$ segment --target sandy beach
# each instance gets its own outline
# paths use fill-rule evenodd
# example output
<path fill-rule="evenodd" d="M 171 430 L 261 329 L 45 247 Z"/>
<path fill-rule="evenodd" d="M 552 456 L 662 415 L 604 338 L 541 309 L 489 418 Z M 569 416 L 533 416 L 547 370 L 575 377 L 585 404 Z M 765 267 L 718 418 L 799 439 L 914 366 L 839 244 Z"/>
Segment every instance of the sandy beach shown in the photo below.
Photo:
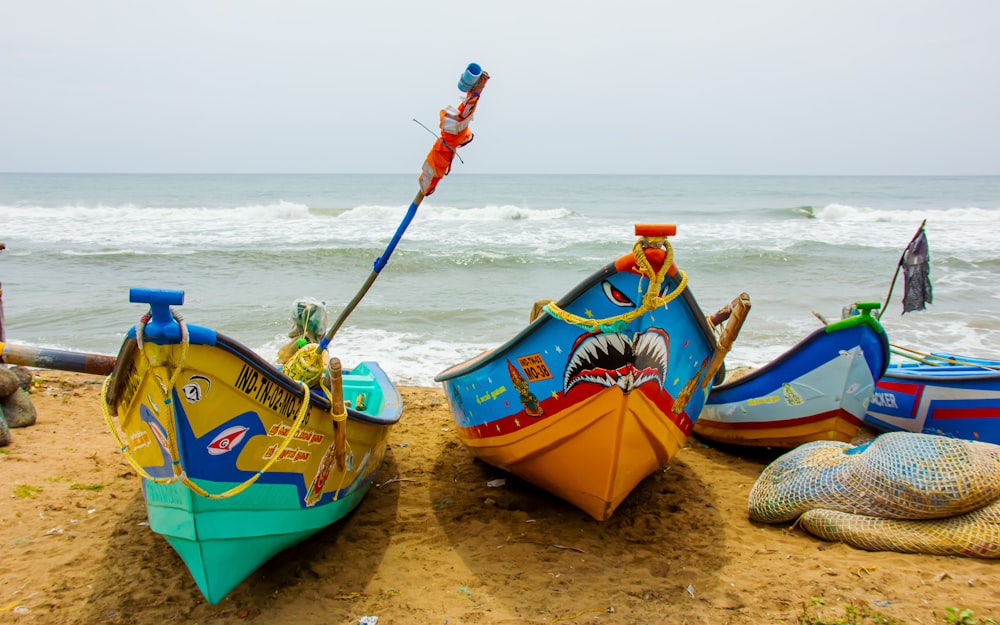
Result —
<path fill-rule="evenodd" d="M 148 529 L 138 478 L 117 449 L 101 415 L 99 376 L 37 370 L 32 398 L 39 415 L 35 426 L 13 430 L 13 444 L 0 449 L 0 482 L 5 503 L 0 510 L 0 623 L 77 625 L 101 623 L 143 624 L 350 624 L 375 615 L 379 624 L 573 624 L 948 623 L 979 624 L 1000 618 L 997 562 L 980 559 L 865 551 L 817 539 L 797 528 L 752 523 L 746 515 L 747 495 L 758 474 L 775 455 L 738 453 L 712 448 L 693 437 L 675 462 L 642 482 L 608 522 L 600 523 L 538 489 L 471 458 L 456 435 L 440 388 L 403 387 L 404 417 L 389 438 L 391 448 L 369 495 L 349 518 L 274 558 L 215 606 L 207 604 L 171 546 Z M 490 488 L 487 482 L 507 477 L 504 485 Z"/>

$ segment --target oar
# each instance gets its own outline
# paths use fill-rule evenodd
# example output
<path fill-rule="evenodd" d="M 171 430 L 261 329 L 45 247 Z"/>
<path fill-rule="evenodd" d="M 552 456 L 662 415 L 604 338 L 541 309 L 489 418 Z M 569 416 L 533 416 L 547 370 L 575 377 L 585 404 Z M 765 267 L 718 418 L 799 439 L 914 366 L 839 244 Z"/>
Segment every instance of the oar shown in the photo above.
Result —
<path fill-rule="evenodd" d="M 345 321 L 368 291 L 384 267 L 416 213 L 424 197 L 433 193 L 437 184 L 450 170 L 451 163 L 458 147 L 465 145 L 473 139 L 468 127 L 482 91 L 490 77 L 477 63 L 470 63 L 460 78 L 458 88 L 467 95 L 457 109 L 441 110 L 440 123 L 441 134 L 428 154 L 420 178 L 421 191 L 417 194 L 383 254 L 375 260 L 373 270 L 359 291 L 341 312 L 319 343 L 317 352 L 324 351 Z"/>
<path fill-rule="evenodd" d="M 894 345 L 890 345 L 890 351 L 895 354 L 915 361 L 922 364 L 935 366 L 944 365 L 945 363 L 940 361 L 936 362 L 928 360 L 924 357 L 907 353 L 909 350 L 901 349 Z"/>
<path fill-rule="evenodd" d="M 965 366 L 994 371 L 1000 370 L 1000 367 L 981 363 L 969 362 L 961 360 L 956 358 L 921 352 L 917 350 L 894 344 L 890 344 L 890 349 L 893 353 L 926 365 L 937 366 L 953 365 L 960 366 Z"/>

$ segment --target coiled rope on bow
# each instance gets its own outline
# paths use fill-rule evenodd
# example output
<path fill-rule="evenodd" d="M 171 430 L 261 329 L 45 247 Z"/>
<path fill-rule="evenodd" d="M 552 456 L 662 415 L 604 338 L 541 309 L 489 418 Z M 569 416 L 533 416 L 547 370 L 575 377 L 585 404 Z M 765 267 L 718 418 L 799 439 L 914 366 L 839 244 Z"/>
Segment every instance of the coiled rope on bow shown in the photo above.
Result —
<path fill-rule="evenodd" d="M 683 292 L 687 285 L 687 274 L 678 268 L 680 279 L 677 285 L 670 293 L 660 296 L 658 294 L 669 269 L 673 264 L 673 250 L 666 236 L 649 236 L 638 239 L 633 247 L 633 255 L 641 274 L 649 279 L 649 286 L 643 293 L 641 280 L 638 288 L 642 296 L 641 306 L 620 315 L 601 319 L 593 319 L 579 316 L 564 310 L 552 301 L 542 308 L 547 314 L 568 323 L 593 332 L 614 333 L 620 332 L 633 320 L 653 310 L 665 306 Z M 655 272 L 645 254 L 645 249 L 649 246 L 662 247 L 666 254 L 659 270 Z"/>
<path fill-rule="evenodd" d="M 106 393 L 111 377 L 107 378 L 102 389 L 102 407 L 108 424 L 127 460 L 144 477 L 160 484 L 169 484 L 181 479 L 183 472 L 180 462 L 172 416 L 172 389 L 178 380 L 187 356 L 189 345 L 189 332 L 183 316 L 171 308 L 172 317 L 179 324 L 181 336 L 181 350 L 180 357 L 166 383 L 157 371 L 158 367 L 146 347 L 144 339 L 144 331 L 152 316 L 150 311 L 141 317 L 135 331 L 137 347 L 145 360 L 151 376 L 158 386 L 164 404 L 170 411 L 169 430 L 166 434 L 167 451 L 171 461 L 173 475 L 168 478 L 153 478 L 137 463 L 120 438 L 112 422 L 106 397 Z"/>
<path fill-rule="evenodd" d="M 319 383 L 323 373 L 324 367 L 323 357 L 324 351 L 319 349 L 319 345 L 315 343 L 309 343 L 299 348 L 296 352 L 282 367 L 284 373 L 291 378 L 310 387 L 316 387 Z"/>
<path fill-rule="evenodd" d="M 152 374 L 160 389 L 165 405 L 170 405 L 171 401 L 169 389 L 173 387 L 180 375 L 183 365 L 186 360 L 189 344 L 189 332 L 185 320 L 181 314 L 172 309 L 171 314 L 180 327 L 181 335 L 181 355 L 168 382 L 164 383 L 162 379 L 156 371 L 157 366 L 153 362 L 152 358 L 144 348 L 144 331 L 151 318 L 151 313 L 143 314 L 136 328 L 136 341 L 138 349 L 143 355 Z"/>

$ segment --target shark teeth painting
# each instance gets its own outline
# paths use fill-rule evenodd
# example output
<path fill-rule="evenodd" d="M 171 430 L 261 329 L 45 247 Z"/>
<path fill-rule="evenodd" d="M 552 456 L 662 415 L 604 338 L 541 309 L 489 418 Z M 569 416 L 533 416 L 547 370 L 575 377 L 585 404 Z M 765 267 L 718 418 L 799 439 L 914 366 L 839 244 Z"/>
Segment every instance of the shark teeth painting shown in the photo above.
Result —
<path fill-rule="evenodd" d="M 669 336 L 658 328 L 633 335 L 631 339 L 625 334 L 593 333 L 582 335 L 576 342 L 570 355 L 564 378 L 564 393 L 579 384 L 595 384 L 605 387 L 618 386 L 626 392 L 654 381 L 662 387 L 669 360 Z"/>

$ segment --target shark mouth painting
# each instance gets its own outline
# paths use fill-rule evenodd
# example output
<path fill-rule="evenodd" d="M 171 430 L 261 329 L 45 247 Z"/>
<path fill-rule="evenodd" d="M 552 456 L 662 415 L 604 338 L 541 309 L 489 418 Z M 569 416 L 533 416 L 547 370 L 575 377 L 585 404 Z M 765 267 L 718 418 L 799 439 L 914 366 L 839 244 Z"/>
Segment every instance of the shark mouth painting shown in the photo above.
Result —
<path fill-rule="evenodd" d="M 637 333 L 631 340 L 624 334 L 591 333 L 583 335 L 577 340 L 570 355 L 564 378 L 564 393 L 579 384 L 595 384 L 605 387 L 617 386 L 627 392 L 654 381 L 662 388 L 669 360 L 669 337 L 662 329 L 651 329 L 642 333 Z"/>

